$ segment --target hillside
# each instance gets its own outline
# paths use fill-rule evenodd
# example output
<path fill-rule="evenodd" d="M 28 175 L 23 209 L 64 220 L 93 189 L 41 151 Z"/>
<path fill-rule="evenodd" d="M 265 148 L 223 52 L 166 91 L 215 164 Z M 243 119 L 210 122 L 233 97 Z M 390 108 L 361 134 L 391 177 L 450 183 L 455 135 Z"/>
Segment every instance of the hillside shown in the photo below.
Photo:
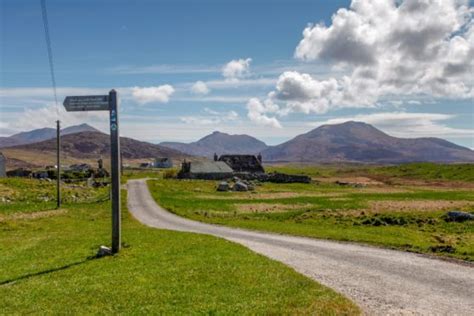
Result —
<path fill-rule="evenodd" d="M 108 157 L 110 150 L 110 136 L 100 132 L 80 132 L 66 135 L 61 138 L 61 146 L 63 154 L 71 156 L 75 158 L 97 158 L 101 156 Z M 130 138 L 121 137 L 121 146 L 122 158 L 127 159 L 163 157 L 169 157 L 175 159 L 181 159 L 187 155 L 172 149 L 149 143 L 135 140 Z M 26 151 L 34 153 L 54 152 L 56 149 L 56 139 L 51 139 L 46 141 L 31 144 L 16 146 L 8 149 Z"/>
<path fill-rule="evenodd" d="M 18 133 L 8 137 L 0 137 L 0 148 L 16 146 L 44 141 L 50 139 L 56 138 L 56 129 L 52 128 L 42 128 L 24 132 Z M 90 132 L 99 132 L 98 130 L 91 126 L 87 124 L 77 125 L 68 127 L 61 130 L 61 134 L 64 135 L 89 131 Z"/>
<path fill-rule="evenodd" d="M 285 162 L 351 162 L 374 163 L 397 163 L 422 161 L 427 162 L 474 162 L 474 151 L 439 138 L 422 138 L 404 139 L 390 136 L 370 125 L 365 123 L 351 121 L 340 124 L 321 126 L 305 134 L 297 136 L 291 140 L 277 146 L 273 146 L 262 152 L 263 159 L 268 162 L 274 161 Z"/>
<path fill-rule="evenodd" d="M 258 154 L 268 147 L 265 143 L 253 137 L 246 135 L 232 135 L 215 131 L 211 134 L 206 136 L 195 142 L 187 144 L 186 143 L 170 142 L 166 142 L 160 143 L 160 145 L 180 151 L 195 156 L 212 157 L 216 152 L 218 155 L 225 154 Z"/>

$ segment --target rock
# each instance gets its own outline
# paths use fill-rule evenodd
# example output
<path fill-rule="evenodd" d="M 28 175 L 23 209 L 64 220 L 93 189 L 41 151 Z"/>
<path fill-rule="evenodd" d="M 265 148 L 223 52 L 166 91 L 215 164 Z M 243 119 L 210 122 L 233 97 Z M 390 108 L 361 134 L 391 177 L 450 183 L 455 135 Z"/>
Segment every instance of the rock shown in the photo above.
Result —
<path fill-rule="evenodd" d="M 96 256 L 98 257 L 102 257 L 110 255 L 112 255 L 112 251 L 111 248 L 104 246 L 100 246 L 99 250 L 98 251 Z"/>
<path fill-rule="evenodd" d="M 230 190 L 230 186 L 229 186 L 228 182 L 222 181 L 224 182 L 220 182 L 217 188 L 217 191 L 221 192 L 225 192 Z"/>
<path fill-rule="evenodd" d="M 239 181 L 234 184 L 233 189 L 235 191 L 248 191 L 248 186 L 244 183 L 240 181 Z"/>
<path fill-rule="evenodd" d="M 233 179 L 234 182 L 239 182 L 240 180 L 240 178 L 236 176 L 234 176 Z"/>
<path fill-rule="evenodd" d="M 470 220 L 474 220 L 474 215 L 470 213 L 458 211 L 449 211 L 446 215 L 445 220 L 448 222 L 462 222 Z"/>

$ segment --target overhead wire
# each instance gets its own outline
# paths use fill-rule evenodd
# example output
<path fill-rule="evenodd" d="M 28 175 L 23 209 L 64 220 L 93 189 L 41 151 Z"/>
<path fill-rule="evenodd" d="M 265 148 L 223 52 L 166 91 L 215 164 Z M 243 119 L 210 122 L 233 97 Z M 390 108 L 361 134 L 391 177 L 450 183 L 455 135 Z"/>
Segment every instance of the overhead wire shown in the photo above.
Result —
<path fill-rule="evenodd" d="M 59 114 L 60 116 L 57 94 L 57 90 L 55 74 L 54 68 L 52 48 L 50 36 L 48 18 L 46 4 L 46 0 L 40 0 L 41 4 L 43 21 L 45 36 L 46 44 L 48 53 L 49 65 L 51 78 L 54 97 L 56 108 L 58 119 L 59 121 Z"/>

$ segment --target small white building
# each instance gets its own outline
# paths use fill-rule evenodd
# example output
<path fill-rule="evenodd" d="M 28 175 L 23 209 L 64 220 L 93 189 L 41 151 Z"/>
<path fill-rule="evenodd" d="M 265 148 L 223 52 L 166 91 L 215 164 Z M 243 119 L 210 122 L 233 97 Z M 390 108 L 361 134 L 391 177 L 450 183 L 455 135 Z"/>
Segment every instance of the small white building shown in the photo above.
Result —
<path fill-rule="evenodd" d="M 6 177 L 6 158 L 0 151 L 0 178 L 2 178 Z"/>

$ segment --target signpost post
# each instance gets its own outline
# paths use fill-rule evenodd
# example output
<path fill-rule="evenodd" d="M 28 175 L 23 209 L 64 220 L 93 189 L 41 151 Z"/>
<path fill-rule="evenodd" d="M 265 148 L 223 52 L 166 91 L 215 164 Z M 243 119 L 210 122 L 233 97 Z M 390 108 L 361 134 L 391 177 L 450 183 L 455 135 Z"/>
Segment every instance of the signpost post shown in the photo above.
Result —
<path fill-rule="evenodd" d="M 120 187 L 120 174 L 121 164 L 119 130 L 117 96 L 116 90 L 110 90 L 109 95 L 89 96 L 70 96 L 66 97 L 63 104 L 65 107 L 66 111 L 104 111 L 108 110 L 110 115 L 111 158 L 111 193 L 112 215 L 112 253 L 119 253 L 121 245 L 121 220 Z"/>
<path fill-rule="evenodd" d="M 121 173 L 120 171 L 121 167 L 120 158 L 120 146 L 118 122 L 117 99 L 117 94 L 115 90 L 111 90 L 109 94 L 110 127 L 111 147 L 111 175 L 112 205 L 112 253 L 116 253 L 120 250 L 121 242 L 121 229 L 120 190 L 120 177 Z"/>

